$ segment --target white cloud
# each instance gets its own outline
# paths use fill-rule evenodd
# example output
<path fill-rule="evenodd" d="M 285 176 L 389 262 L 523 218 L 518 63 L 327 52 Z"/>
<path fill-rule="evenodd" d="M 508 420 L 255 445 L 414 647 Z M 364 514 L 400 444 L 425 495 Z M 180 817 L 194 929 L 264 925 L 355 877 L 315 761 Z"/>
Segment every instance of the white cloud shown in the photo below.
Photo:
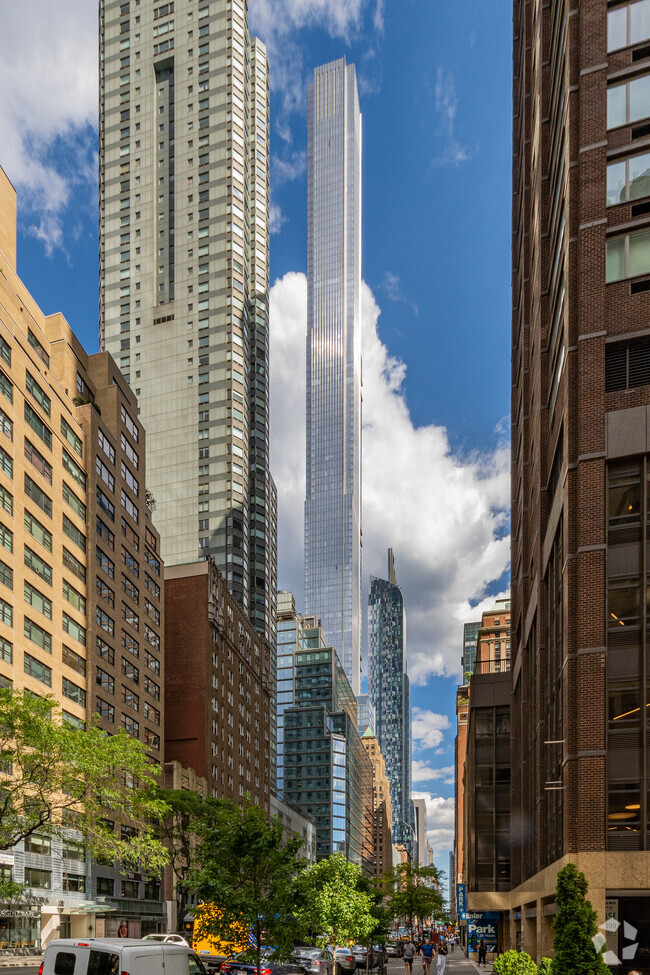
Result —
<path fill-rule="evenodd" d="M 431 674 L 459 675 L 463 623 L 475 617 L 488 588 L 501 578 L 509 563 L 509 548 L 510 452 L 505 438 L 494 451 L 461 455 L 451 449 L 445 428 L 436 425 L 414 426 L 402 389 L 407 365 L 390 354 L 377 335 L 379 309 L 370 290 L 364 284 L 362 296 L 362 326 L 364 417 L 363 442 L 363 577 L 385 577 L 387 548 L 394 548 L 397 577 L 404 593 L 407 616 L 409 671 L 412 682 L 425 683 Z M 306 281 L 304 274 L 290 273 L 275 283 L 271 292 L 271 438 L 272 468 L 278 489 L 279 521 L 279 585 L 293 590 L 301 604 L 303 583 L 302 549 L 304 508 Z"/>
<path fill-rule="evenodd" d="M 454 784 L 455 778 L 455 770 L 454 766 L 450 766 L 439 768 L 433 768 L 427 765 L 425 761 L 414 759 L 412 762 L 412 783 L 436 781 L 442 779 L 445 784 Z"/>
<path fill-rule="evenodd" d="M 446 798 L 434 795 L 429 792 L 422 792 L 412 791 L 412 798 L 422 798 L 426 800 L 427 825 L 427 836 L 435 855 L 445 852 L 453 848 L 455 818 L 454 797 Z"/>
<path fill-rule="evenodd" d="M 283 214 L 279 204 L 272 202 L 271 201 L 269 217 L 269 230 L 272 235 L 280 232 L 282 227 L 289 219 Z"/>
<path fill-rule="evenodd" d="M 97 127 L 97 52 L 98 40 L 97 5 L 81 0 L 33 0 L 28 4 L 3 4 L 0 52 L 0 162 L 19 192 L 21 214 L 38 215 L 38 224 L 27 229 L 42 242 L 47 250 L 64 245 L 60 219 L 74 192 L 81 186 L 86 206 L 94 198 L 97 173 L 94 140 L 87 135 Z"/>
<path fill-rule="evenodd" d="M 437 166 L 449 163 L 456 164 L 469 160 L 473 155 L 475 150 L 471 151 L 458 140 L 456 133 L 456 118 L 458 102 L 453 74 L 442 67 L 438 67 L 435 88 L 435 106 L 439 121 L 439 133 L 441 137 L 442 146 L 440 152 L 433 162 Z"/>
<path fill-rule="evenodd" d="M 450 721 L 447 715 L 437 713 L 414 706 L 412 710 L 412 739 L 415 746 L 421 748 L 437 748 L 441 743 L 444 737 L 443 732 L 450 728 Z"/>

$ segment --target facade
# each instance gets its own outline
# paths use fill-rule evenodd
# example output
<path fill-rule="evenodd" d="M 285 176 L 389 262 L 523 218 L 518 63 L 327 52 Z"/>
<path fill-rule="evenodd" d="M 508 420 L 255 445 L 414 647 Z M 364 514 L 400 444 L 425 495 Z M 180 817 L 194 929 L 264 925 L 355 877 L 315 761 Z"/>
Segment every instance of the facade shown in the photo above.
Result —
<path fill-rule="evenodd" d="M 165 620 L 166 662 L 165 700 L 166 712 L 165 756 L 167 762 L 175 761 L 207 780 L 209 792 L 212 796 L 242 801 L 248 794 L 254 803 L 269 813 L 271 780 L 271 662 L 267 642 L 252 627 L 212 560 L 165 568 L 166 613 Z"/>
<path fill-rule="evenodd" d="M 426 799 L 412 799 L 415 818 L 415 833 L 417 844 L 417 863 L 421 868 L 429 865 L 427 859 L 427 822 Z"/>
<path fill-rule="evenodd" d="M 354 66 L 341 59 L 316 68 L 308 96 L 308 277 L 306 493 L 305 512 L 305 601 L 307 614 L 319 617 L 327 640 L 338 652 L 355 695 L 361 692 L 361 351 L 360 318 L 361 258 L 361 119 Z"/>
<path fill-rule="evenodd" d="M 406 619 L 402 592 L 396 581 L 392 549 L 388 550 L 389 580 L 372 578 L 368 603 L 369 665 L 369 694 L 376 713 L 376 731 L 386 766 L 386 772 L 390 783 L 393 821 L 393 842 L 405 846 L 411 856 L 415 853 L 414 814 L 411 799 L 411 760 L 410 689 L 406 666 Z"/>
<path fill-rule="evenodd" d="M 461 664 L 463 671 L 464 682 L 468 681 L 473 673 L 477 647 L 478 635 L 481 625 L 481 621 L 464 624 L 463 641 L 463 652 L 461 658 Z"/>
<path fill-rule="evenodd" d="M 303 845 L 297 854 L 311 864 L 316 862 L 316 832 L 313 818 L 305 815 L 299 807 L 281 798 L 275 789 L 271 790 L 270 808 L 271 816 L 278 818 L 282 825 L 286 840 L 290 839 L 297 835 L 303 839 Z"/>
<path fill-rule="evenodd" d="M 369 694 L 357 695 L 357 724 L 360 735 L 363 735 L 365 731 L 369 729 L 372 735 L 375 736 L 376 722 L 376 717 L 374 708 Z"/>
<path fill-rule="evenodd" d="M 189 0 L 100 0 L 100 345 L 112 353 L 137 396 L 141 419 L 148 432 L 148 467 L 167 564 L 186 564 L 211 556 L 257 631 L 273 643 L 276 558 L 276 498 L 268 461 L 268 153 L 269 101 L 268 68 L 264 46 L 248 34 L 247 0 L 194 4 Z"/>
<path fill-rule="evenodd" d="M 390 795 L 390 787 L 386 774 L 385 765 L 377 738 L 368 726 L 362 735 L 361 740 L 370 760 L 373 770 L 372 790 L 373 804 L 373 842 L 374 874 L 378 881 L 392 868 L 392 811 Z"/>
<path fill-rule="evenodd" d="M 467 747 L 468 720 L 469 714 L 469 685 L 465 684 L 457 687 L 456 702 L 456 716 L 457 726 L 455 742 L 455 778 L 454 801 L 454 845 L 453 854 L 454 872 L 450 874 L 450 904 L 453 912 L 457 904 L 457 884 L 466 884 L 466 877 L 463 871 L 465 842 L 465 767 Z"/>
<path fill-rule="evenodd" d="M 481 623 L 477 635 L 476 652 L 473 670 L 473 675 L 480 674 L 506 672 L 510 670 L 511 648 L 511 631 L 510 602 L 509 598 L 496 600 L 494 608 L 483 613 Z"/>
<path fill-rule="evenodd" d="M 137 419 L 136 399 L 108 353 L 88 356 L 61 315 L 44 316 L 16 274 L 16 198 L 13 188 L 0 168 L 0 368 L 0 539 L 0 679 L 2 685 L 55 696 L 68 722 L 81 727 L 95 714 L 107 732 L 120 728 L 146 744 L 152 758 L 160 761 L 164 713 L 160 690 L 164 678 L 161 630 L 162 602 L 159 539 L 147 504 L 144 431 Z M 26 884 L 38 907 L 33 908 L 0 906 L 0 937 L 9 942 L 39 943 L 62 934 L 104 933 L 101 902 L 120 909 L 139 933 L 157 929 L 162 907 L 157 877 L 115 882 L 112 871 L 90 861 L 74 833 L 66 840 L 35 836 L 2 855 L 3 875 Z"/>
<path fill-rule="evenodd" d="M 648 3 L 514 2 L 513 299 L 512 340 L 512 768 L 511 939 L 538 956 L 550 953 L 553 892 L 558 869 L 571 860 L 585 873 L 599 923 L 610 915 L 639 929 L 639 943 L 647 943 L 650 854 L 648 789 L 647 676 L 648 603 L 646 554 L 648 437 L 646 417 L 650 403 L 650 378 L 646 367 L 650 302 L 649 217 L 647 137 L 650 128 Z"/>
<path fill-rule="evenodd" d="M 278 597 L 277 695 L 278 707 L 278 786 L 284 800 L 294 804 L 314 820 L 316 831 L 316 856 L 319 860 L 338 851 L 370 873 L 374 873 L 372 826 L 372 766 L 357 732 L 356 699 L 335 649 L 327 645 L 322 628 L 313 617 L 303 617 L 295 612 L 295 601 L 291 593 L 282 592 Z"/>

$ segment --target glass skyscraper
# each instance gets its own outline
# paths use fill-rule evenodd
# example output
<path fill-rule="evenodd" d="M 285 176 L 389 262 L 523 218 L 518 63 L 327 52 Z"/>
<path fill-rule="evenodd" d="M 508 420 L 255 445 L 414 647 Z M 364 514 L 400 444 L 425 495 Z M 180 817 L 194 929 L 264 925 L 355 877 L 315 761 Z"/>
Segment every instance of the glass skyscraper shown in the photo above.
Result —
<path fill-rule="evenodd" d="M 360 336 L 361 242 L 361 124 L 355 68 L 341 59 L 316 68 L 308 97 L 308 268 L 306 500 L 305 505 L 305 603 L 307 613 L 320 618 L 328 642 L 337 649 L 354 693 L 361 692 L 361 363 Z"/>
<path fill-rule="evenodd" d="M 276 588 L 276 495 L 269 469 L 268 402 L 269 76 L 265 46 L 249 34 L 247 0 L 173 0 L 100 0 L 100 346 L 112 353 L 138 397 L 140 419 L 147 430 L 147 472 L 166 564 L 190 563 L 211 556 L 256 629 L 273 644 Z"/>
<path fill-rule="evenodd" d="M 369 648 L 369 695 L 376 712 L 376 733 L 384 759 L 390 788 L 393 818 L 393 843 L 403 843 L 412 855 L 416 853 L 414 809 L 411 798 L 411 756 L 410 689 L 406 663 L 406 621 L 402 591 L 396 582 L 392 549 L 388 550 L 388 581 L 371 577 L 368 620 Z"/>

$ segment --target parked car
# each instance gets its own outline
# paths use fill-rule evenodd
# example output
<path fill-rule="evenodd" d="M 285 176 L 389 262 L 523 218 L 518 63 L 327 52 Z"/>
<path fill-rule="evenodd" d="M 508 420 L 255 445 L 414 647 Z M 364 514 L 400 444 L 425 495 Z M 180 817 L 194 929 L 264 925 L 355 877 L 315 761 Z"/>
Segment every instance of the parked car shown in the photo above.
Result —
<path fill-rule="evenodd" d="M 54 939 L 47 944 L 38 975 L 58 975 L 64 971 L 67 975 L 117 975 L 122 972 L 132 975 L 207 975 L 198 956 L 186 945 L 159 943 L 151 940 L 114 938 L 90 938 L 86 939 Z"/>
<path fill-rule="evenodd" d="M 387 942 L 385 948 L 386 953 L 387 957 L 391 957 L 398 958 L 402 956 L 403 950 L 403 946 L 398 942 Z"/>
<path fill-rule="evenodd" d="M 184 946 L 190 947 L 188 940 L 179 934 L 173 933 L 153 933 L 143 937 L 142 940 L 147 941 L 154 941 L 167 944 L 178 944 Z"/>
<path fill-rule="evenodd" d="M 373 968 L 376 963 L 373 950 L 368 950 L 365 946 L 359 945 L 354 945 L 351 949 L 355 959 L 356 967 L 365 969 L 367 964 L 368 968 Z"/>
<path fill-rule="evenodd" d="M 299 947 L 294 950 L 293 955 L 297 963 L 303 967 L 311 975 L 334 975 L 334 957 L 331 951 L 314 947 Z"/>
<path fill-rule="evenodd" d="M 352 951 L 349 947 L 338 947 L 334 950 L 334 954 L 337 971 L 337 975 L 340 973 L 353 973 L 356 969 L 356 960 Z"/>
<path fill-rule="evenodd" d="M 256 975 L 257 969 L 257 962 L 254 950 L 248 949 L 230 957 L 221 964 L 220 972 L 224 975 Z M 271 959 L 272 949 L 262 949 L 261 964 L 260 975 L 305 975 L 305 969 L 301 964 L 288 962 L 278 962 Z"/>

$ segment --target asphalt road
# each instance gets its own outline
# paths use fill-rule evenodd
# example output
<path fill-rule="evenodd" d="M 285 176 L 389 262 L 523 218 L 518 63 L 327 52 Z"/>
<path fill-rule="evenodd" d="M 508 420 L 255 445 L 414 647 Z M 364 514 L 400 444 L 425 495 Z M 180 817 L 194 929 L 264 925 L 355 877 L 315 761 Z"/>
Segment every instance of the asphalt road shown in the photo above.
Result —
<path fill-rule="evenodd" d="M 40 958 L 34 966 L 4 966 L 0 967 L 0 975 L 37 975 L 40 964 Z"/>

